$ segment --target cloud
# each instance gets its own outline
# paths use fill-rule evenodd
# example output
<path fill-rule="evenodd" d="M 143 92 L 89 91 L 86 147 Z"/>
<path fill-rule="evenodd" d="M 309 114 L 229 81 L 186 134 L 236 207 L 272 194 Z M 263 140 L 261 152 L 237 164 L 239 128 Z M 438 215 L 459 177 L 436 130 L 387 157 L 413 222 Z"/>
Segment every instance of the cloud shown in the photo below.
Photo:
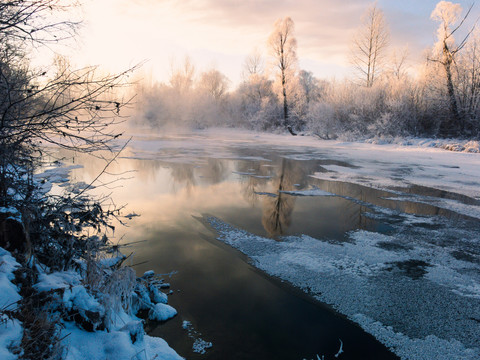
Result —
<path fill-rule="evenodd" d="M 295 21 L 299 55 L 314 60 L 348 64 L 346 54 L 353 33 L 360 23 L 360 16 L 370 4 L 368 0 L 256 0 L 133 0 L 123 0 L 116 8 L 133 21 L 138 17 L 144 29 L 148 24 L 160 34 L 165 34 L 166 42 L 176 42 L 179 47 L 187 49 L 189 53 L 197 52 L 201 49 L 244 57 L 256 47 L 263 49 L 276 19 L 289 16 Z M 156 40 L 160 40 L 161 35 L 155 35 Z"/>
<path fill-rule="evenodd" d="M 92 2 L 93 29 L 85 42 L 92 49 L 90 58 L 103 57 L 99 62 L 120 61 L 133 55 L 142 59 L 152 59 L 154 64 L 165 67 L 168 58 L 175 54 L 180 57 L 186 54 L 210 54 L 209 58 L 193 59 L 195 63 L 217 63 L 220 71 L 227 71 L 227 76 L 234 80 L 242 69 L 232 70 L 233 63 L 238 66 L 253 48 L 265 49 L 267 39 L 273 27 L 273 23 L 279 18 L 290 16 L 295 22 L 299 56 L 304 63 L 331 64 L 330 69 L 348 68 L 348 55 L 352 37 L 361 24 L 361 17 L 373 1 L 367 0 L 101 0 Z M 401 48 L 408 44 L 411 54 L 420 54 L 425 47 L 433 44 L 436 24 L 429 18 L 437 0 L 404 0 L 400 1 L 378 0 L 378 7 L 384 10 L 387 22 L 390 28 L 392 48 Z M 230 64 L 219 63 L 223 58 L 238 59 Z M 468 7 L 467 1 L 461 0 L 464 9 Z M 315 74 L 322 77 L 327 74 Z M 472 18 L 479 16 L 472 13 Z"/>

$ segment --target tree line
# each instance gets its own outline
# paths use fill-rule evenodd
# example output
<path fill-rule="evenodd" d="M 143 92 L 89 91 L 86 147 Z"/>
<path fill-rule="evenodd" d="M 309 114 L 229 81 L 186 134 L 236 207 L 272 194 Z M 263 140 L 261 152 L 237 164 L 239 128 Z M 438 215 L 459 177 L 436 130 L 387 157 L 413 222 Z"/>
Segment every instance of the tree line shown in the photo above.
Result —
<path fill-rule="evenodd" d="M 266 43 L 267 57 L 263 57 L 258 48 L 245 58 L 242 71 L 242 82 L 234 89 L 229 89 L 229 80 L 214 67 L 197 75 L 192 60 L 187 57 L 182 65 L 173 64 L 169 81 L 148 86 L 141 85 L 136 88 L 138 103 L 135 121 L 153 126 L 162 126 L 170 124 L 199 127 L 220 126 L 242 127 L 259 130 L 285 129 L 294 134 L 304 130 L 326 139 L 341 137 L 352 138 L 406 136 L 425 136 L 478 138 L 480 134 L 480 72 L 480 32 L 472 28 L 458 41 L 454 38 L 460 31 L 471 12 L 472 6 L 464 14 L 460 5 L 441 0 L 431 14 L 431 19 L 438 23 L 437 41 L 425 54 L 424 62 L 417 74 L 413 75 L 409 68 L 408 49 L 390 51 L 388 26 L 383 11 L 374 3 L 366 11 L 351 43 L 349 58 L 353 71 L 351 78 L 340 80 L 317 79 L 312 72 L 299 69 L 294 21 L 289 17 L 277 20 Z"/>

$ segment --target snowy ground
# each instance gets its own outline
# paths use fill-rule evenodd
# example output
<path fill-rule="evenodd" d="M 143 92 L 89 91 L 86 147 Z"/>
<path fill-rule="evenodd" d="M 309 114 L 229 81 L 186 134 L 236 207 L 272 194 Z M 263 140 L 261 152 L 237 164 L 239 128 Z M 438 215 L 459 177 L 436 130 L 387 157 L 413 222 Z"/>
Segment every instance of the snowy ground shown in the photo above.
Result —
<path fill-rule="evenodd" d="M 255 266 L 272 275 L 288 281 L 333 307 L 356 322 L 390 348 L 403 359 L 480 359 L 480 252 L 478 248 L 480 209 L 480 156 L 477 143 L 415 139 L 386 144 L 358 143 L 319 140 L 312 137 L 253 133 L 244 131 L 210 130 L 185 135 L 169 135 L 161 137 L 138 135 L 133 138 L 127 157 L 139 159 L 162 159 L 175 162 L 200 163 L 209 157 L 229 159 L 268 160 L 262 151 L 270 150 L 284 157 L 298 160 L 329 159 L 335 160 L 337 164 L 325 165 L 311 176 L 322 180 L 346 182 L 389 191 L 396 202 L 406 201 L 429 204 L 464 216 L 441 217 L 407 214 L 370 204 L 362 204 L 369 208 L 368 216 L 390 225 L 392 229 L 387 234 L 359 230 L 348 233 L 344 242 L 313 238 L 303 235 L 286 237 L 279 241 L 261 237 L 230 225 L 214 217 L 207 218 L 221 240 L 245 253 Z M 288 193 L 292 196 L 340 196 L 318 189 L 306 189 Z"/>
<path fill-rule="evenodd" d="M 159 338 L 149 336 L 144 333 L 142 321 L 134 315 L 125 313 L 122 309 L 108 309 L 113 313 L 112 317 L 115 323 L 110 325 L 109 330 L 89 332 L 82 329 L 74 321 L 64 321 L 58 325 L 62 327 L 61 335 L 64 359 L 77 360 L 90 359 L 94 360 L 113 359 L 151 359 L 178 360 L 182 359 L 165 341 Z M 81 312 L 92 311 L 106 311 L 96 298 L 87 292 L 86 288 L 82 285 L 83 281 L 79 274 L 73 271 L 40 274 L 38 282 L 34 287 L 40 292 L 58 289 L 64 289 L 62 300 L 66 308 Z M 21 299 L 17 286 L 12 283 L 14 276 L 13 272 L 21 265 L 7 251 L 0 247 L 0 310 L 14 310 L 17 302 Z M 19 346 L 23 335 L 23 326 L 18 320 L 2 315 L 0 319 L 0 358 L 4 360 L 17 359 L 17 356 L 10 351 Z M 175 315 L 176 311 L 168 305 L 163 303 L 157 303 L 155 315 L 157 319 L 163 321 Z M 136 337 L 132 341 L 132 335 Z"/>

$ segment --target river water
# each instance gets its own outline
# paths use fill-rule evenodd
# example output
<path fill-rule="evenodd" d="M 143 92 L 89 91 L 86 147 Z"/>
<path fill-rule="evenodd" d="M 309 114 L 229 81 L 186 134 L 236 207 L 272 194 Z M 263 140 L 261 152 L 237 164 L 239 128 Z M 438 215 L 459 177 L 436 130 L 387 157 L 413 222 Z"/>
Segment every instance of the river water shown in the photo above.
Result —
<path fill-rule="evenodd" d="M 311 176 L 331 167 L 340 167 L 354 170 L 358 167 L 354 159 L 346 159 L 326 149 L 293 148 L 231 142 L 218 143 L 209 139 L 202 140 L 186 135 L 138 141 L 116 160 L 101 179 L 106 184 L 94 190 L 99 194 L 110 194 L 117 204 L 127 204 L 122 215 L 135 214 L 141 215 L 124 218 L 126 227 L 118 227 L 112 238 L 122 244 L 130 244 L 122 249 L 125 254 L 133 253 L 130 262 L 139 275 L 148 270 L 162 274 L 170 284 L 169 304 L 178 309 L 178 316 L 164 323 L 147 323 L 148 333 L 164 338 L 180 355 L 190 359 L 316 359 L 333 359 L 343 345 L 339 359 L 397 359 L 396 355 L 351 320 L 352 314 L 342 311 L 342 302 L 330 301 L 329 294 L 309 283 L 301 285 L 289 279 L 297 273 L 294 268 L 288 278 L 260 267 L 247 250 L 242 252 L 218 240 L 223 235 L 215 223 L 219 222 L 279 245 L 291 238 L 306 236 L 326 245 L 345 248 L 352 243 L 352 234 L 376 234 L 387 237 L 398 232 L 399 213 L 429 218 L 441 217 L 443 221 L 477 222 L 453 211 L 426 203 L 393 199 L 398 189 L 383 189 L 365 184 Z M 430 263 L 401 259 L 393 272 L 410 284 L 420 284 Z M 90 182 L 105 165 L 96 159 L 69 155 L 68 160 L 84 166 L 71 173 L 73 180 Z M 366 285 L 344 293 L 354 304 L 357 294 L 361 305 L 365 298 L 364 288 L 373 299 L 377 294 Z M 410 192 L 435 196 L 435 189 L 410 187 Z M 435 231 L 440 225 L 425 220 L 421 225 L 427 231 Z M 458 258 L 473 256 L 477 262 L 477 254 L 456 249 Z M 396 251 L 395 245 L 382 241 L 382 251 Z M 395 212 L 387 216 L 376 216 L 379 208 Z M 324 191 L 336 196 L 307 196 Z M 301 265 L 297 271 L 303 273 L 308 266 Z M 450 198 L 459 199 L 460 195 L 451 193 Z M 388 316 L 381 319 L 388 326 Z M 469 197 L 464 203 L 477 201 Z M 331 278 L 325 276 L 318 284 Z M 284 266 L 292 269 L 290 262 Z M 425 336 L 420 330 L 418 337 Z"/>

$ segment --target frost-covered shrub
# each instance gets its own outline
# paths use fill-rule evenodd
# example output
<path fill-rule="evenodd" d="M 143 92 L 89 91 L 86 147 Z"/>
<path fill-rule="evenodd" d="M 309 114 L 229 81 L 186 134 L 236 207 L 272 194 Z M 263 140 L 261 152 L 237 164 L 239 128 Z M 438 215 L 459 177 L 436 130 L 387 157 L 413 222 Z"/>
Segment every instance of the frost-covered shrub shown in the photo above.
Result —
<path fill-rule="evenodd" d="M 368 131 L 370 135 L 377 136 L 395 136 L 401 131 L 398 127 L 398 123 L 395 122 L 394 114 L 387 112 L 382 114 L 372 123 L 368 127 Z"/>
<path fill-rule="evenodd" d="M 330 104 L 322 102 L 318 102 L 310 105 L 306 120 L 306 129 L 316 135 L 322 138 L 327 139 L 332 139 L 336 138 L 341 130 L 340 125 L 335 116 L 335 111 L 334 107 Z"/>
<path fill-rule="evenodd" d="M 107 310 L 106 318 L 107 324 L 113 324 L 116 322 L 115 315 L 123 311 L 128 313 L 132 313 L 133 304 L 132 303 L 132 296 L 136 283 L 136 276 L 134 270 L 128 266 L 113 270 L 111 273 L 107 273 L 101 288 L 99 290 L 101 303 Z"/>
<path fill-rule="evenodd" d="M 383 136 L 400 136 L 415 135 L 422 131 L 422 118 L 426 119 L 425 112 L 428 108 L 420 88 L 405 80 L 389 79 L 382 81 L 378 81 L 371 89 L 346 82 L 342 83 L 333 83 L 326 89 L 320 100 L 310 105 L 306 118 L 307 129 L 325 138 L 340 137 L 353 140 L 360 138 Z"/>

